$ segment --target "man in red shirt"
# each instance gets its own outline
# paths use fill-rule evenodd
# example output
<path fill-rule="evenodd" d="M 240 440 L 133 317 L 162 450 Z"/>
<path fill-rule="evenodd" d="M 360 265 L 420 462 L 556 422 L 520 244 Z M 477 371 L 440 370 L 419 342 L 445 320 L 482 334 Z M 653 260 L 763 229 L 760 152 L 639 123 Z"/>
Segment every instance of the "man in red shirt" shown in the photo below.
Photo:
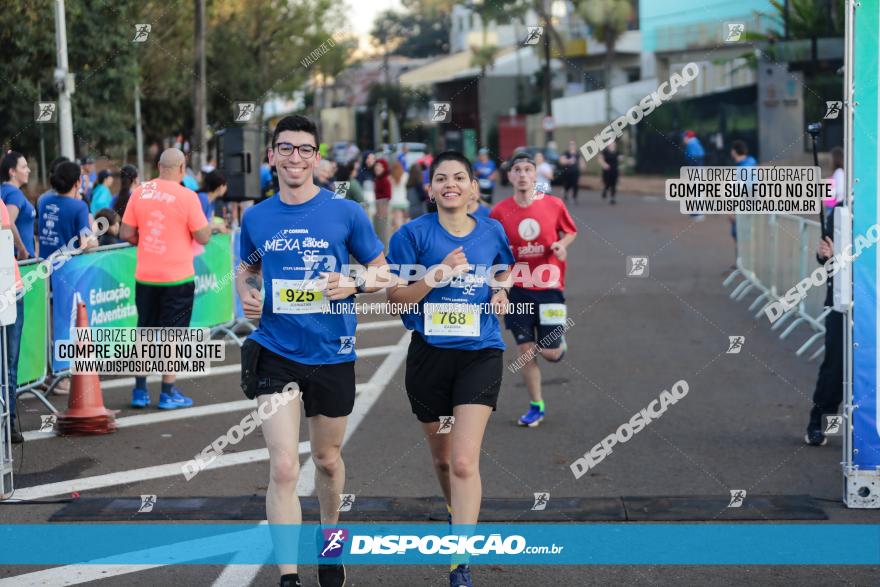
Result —
<path fill-rule="evenodd" d="M 566 347 L 564 337 L 567 321 L 565 301 L 563 294 L 567 249 L 576 237 L 577 229 L 562 200 L 551 195 L 536 190 L 536 163 L 527 153 L 516 153 L 509 162 L 509 178 L 514 187 L 514 196 L 502 201 L 493 208 L 490 217 L 501 223 L 509 239 L 514 257 L 518 265 L 527 264 L 533 279 L 519 280 L 515 277 L 509 297 L 511 311 L 505 316 L 505 325 L 512 332 L 521 354 L 522 372 L 531 401 L 529 410 L 518 419 L 519 426 L 537 427 L 545 416 L 545 407 L 541 387 L 541 374 L 537 362 L 537 354 L 551 362 L 559 362 L 565 353 Z M 541 278 L 558 272 L 558 280 L 545 281 Z M 514 276 L 522 273 L 514 270 Z"/>

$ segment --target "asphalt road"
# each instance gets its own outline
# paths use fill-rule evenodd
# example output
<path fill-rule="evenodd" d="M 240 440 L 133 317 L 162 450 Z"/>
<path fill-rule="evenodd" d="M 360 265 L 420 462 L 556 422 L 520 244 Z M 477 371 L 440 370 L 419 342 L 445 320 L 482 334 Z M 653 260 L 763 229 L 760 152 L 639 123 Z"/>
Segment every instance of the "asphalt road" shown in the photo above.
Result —
<path fill-rule="evenodd" d="M 824 448 L 805 447 L 802 439 L 818 364 L 793 355 L 807 335 L 806 329 L 781 342 L 765 320 L 753 320 L 744 303 L 733 303 L 721 283 L 734 257 L 726 217 L 717 216 L 696 223 L 658 196 L 621 195 L 613 208 L 593 192 L 582 192 L 580 204 L 569 206 L 580 233 L 570 250 L 566 297 L 573 326 L 567 336 L 569 354 L 561 364 L 542 363 L 548 417 L 537 429 L 520 429 L 514 423 L 527 406 L 527 396 L 519 375 L 506 373 L 498 408 L 490 422 L 480 459 L 485 498 L 530 498 L 535 491 L 547 491 L 555 497 L 710 496 L 726 499 L 731 489 L 743 489 L 752 495 L 810 495 L 817 499 L 831 523 L 879 523 L 880 512 L 846 509 L 841 502 L 841 439 L 833 437 Z M 238 410 L 128 427 L 106 437 L 38 439 L 15 448 L 17 497 L 51 494 L 58 498 L 79 490 L 83 496 L 137 497 L 143 494 L 171 497 L 264 495 L 269 463 L 264 459 L 204 471 L 188 482 L 177 472 L 146 478 L 124 472 L 188 460 L 247 413 Z M 370 316 L 373 327 L 358 333 L 358 350 L 379 348 L 358 362 L 359 405 L 376 398 L 350 435 L 344 450 L 348 491 L 359 496 L 431 496 L 439 494 L 425 443 L 404 394 L 402 360 L 409 334 L 389 316 Z M 880 570 L 866 567 L 820 565 L 793 567 L 641 566 L 475 567 L 476 585 L 727 585 L 880 585 Z M 277 571 L 269 566 L 254 570 L 207 565 L 163 567 L 121 574 L 119 569 L 82 575 L 75 582 L 101 580 L 103 585 L 204 585 L 277 584 Z M 688 381 L 688 395 L 578 480 L 568 466 L 678 380 Z M 444 567 L 351 567 L 349 585 L 444 585 Z M 183 390 L 202 406 L 241 401 L 237 372 L 181 382 Z M 71 584 L 72 571 L 21 566 L 0 569 L 0 586 L 13 576 L 15 584 Z M 0 505 L 4 523 L 45 523 L 62 505 Z M 147 412 L 128 409 L 129 387 L 112 386 L 104 388 L 105 403 L 122 418 Z M 41 405 L 25 398 L 20 405 L 24 430 L 39 428 Z M 258 431 L 227 452 L 229 456 L 254 454 L 265 446 Z M 649 277 L 626 277 L 626 256 L 648 256 Z M 727 354 L 729 336 L 745 336 L 741 353 Z M 94 481 L 95 489 L 80 490 L 78 484 L 113 472 L 121 475 Z M 304 585 L 316 585 L 312 567 L 303 567 Z M 229 346 L 227 364 L 238 363 L 237 347 Z M 822 544 L 806 545 L 816 552 L 816 563 L 822 562 Z M 518 357 L 511 347 L 504 356 L 508 364 Z"/>

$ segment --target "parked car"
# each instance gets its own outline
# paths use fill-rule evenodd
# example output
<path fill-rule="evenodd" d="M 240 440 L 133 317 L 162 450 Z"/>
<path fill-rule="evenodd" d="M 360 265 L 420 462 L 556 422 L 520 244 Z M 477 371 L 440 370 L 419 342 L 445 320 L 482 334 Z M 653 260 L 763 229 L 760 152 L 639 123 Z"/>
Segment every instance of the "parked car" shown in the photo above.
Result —
<path fill-rule="evenodd" d="M 515 149 L 513 153 L 527 152 L 533 159 L 535 154 L 539 152 L 543 154 L 545 159 L 553 168 L 553 176 L 552 185 L 560 185 L 562 181 L 561 174 L 561 170 L 559 164 L 559 154 L 553 147 L 522 146 Z M 505 162 L 501 167 L 499 172 L 502 185 L 509 185 L 509 181 L 507 175 L 507 163 Z"/>

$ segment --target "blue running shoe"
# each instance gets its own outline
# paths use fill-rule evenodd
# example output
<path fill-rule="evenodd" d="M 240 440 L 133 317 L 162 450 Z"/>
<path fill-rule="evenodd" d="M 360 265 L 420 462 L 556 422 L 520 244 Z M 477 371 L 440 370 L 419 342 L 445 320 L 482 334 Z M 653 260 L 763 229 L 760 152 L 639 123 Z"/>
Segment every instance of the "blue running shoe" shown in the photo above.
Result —
<path fill-rule="evenodd" d="M 150 405 L 150 400 L 149 391 L 145 389 L 140 389 L 136 388 L 132 390 L 131 408 L 144 408 Z"/>
<path fill-rule="evenodd" d="M 470 570 L 468 565 L 459 564 L 457 568 L 450 572 L 450 587 L 473 587 L 473 584 Z"/>
<path fill-rule="evenodd" d="M 518 419 L 518 423 L 520 426 L 529 427 L 534 427 L 538 426 L 545 416 L 545 411 L 540 408 L 540 406 L 534 403 L 530 403 L 529 411 Z"/>
<path fill-rule="evenodd" d="M 178 388 L 174 387 L 170 394 L 162 393 L 160 395 L 160 400 L 156 407 L 160 409 L 176 409 L 189 407 L 193 405 L 192 399 L 181 394 Z"/>

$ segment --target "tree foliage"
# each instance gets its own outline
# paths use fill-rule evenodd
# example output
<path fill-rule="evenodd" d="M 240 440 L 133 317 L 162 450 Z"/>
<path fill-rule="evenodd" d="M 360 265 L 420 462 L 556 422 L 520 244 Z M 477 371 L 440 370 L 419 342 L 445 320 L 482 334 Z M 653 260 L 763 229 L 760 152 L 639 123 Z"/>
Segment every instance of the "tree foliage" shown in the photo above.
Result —
<path fill-rule="evenodd" d="M 180 132 L 188 135 L 192 127 L 194 8 L 192 0 L 66 0 L 69 69 L 77 77 L 72 99 L 74 132 L 78 155 L 107 153 L 116 156 L 134 149 L 134 86 L 140 81 L 143 128 L 147 144 Z M 285 96 L 301 88 L 312 72 L 301 61 L 335 33 L 348 28 L 340 4 L 329 0 L 208 0 L 206 39 L 208 123 L 215 130 L 231 123 L 235 101 L 261 101 L 270 95 Z M 0 41 L 4 58 L 0 88 L 0 143 L 33 155 L 38 151 L 40 129 L 33 120 L 39 85 L 44 101 L 58 100 L 52 76 L 55 68 L 55 21 L 53 0 L 7 0 L 0 14 Z M 48 160 L 58 154 L 57 124 L 41 125 L 46 137 Z M 135 24 L 148 24 L 152 27 L 146 42 L 134 43 Z"/>

